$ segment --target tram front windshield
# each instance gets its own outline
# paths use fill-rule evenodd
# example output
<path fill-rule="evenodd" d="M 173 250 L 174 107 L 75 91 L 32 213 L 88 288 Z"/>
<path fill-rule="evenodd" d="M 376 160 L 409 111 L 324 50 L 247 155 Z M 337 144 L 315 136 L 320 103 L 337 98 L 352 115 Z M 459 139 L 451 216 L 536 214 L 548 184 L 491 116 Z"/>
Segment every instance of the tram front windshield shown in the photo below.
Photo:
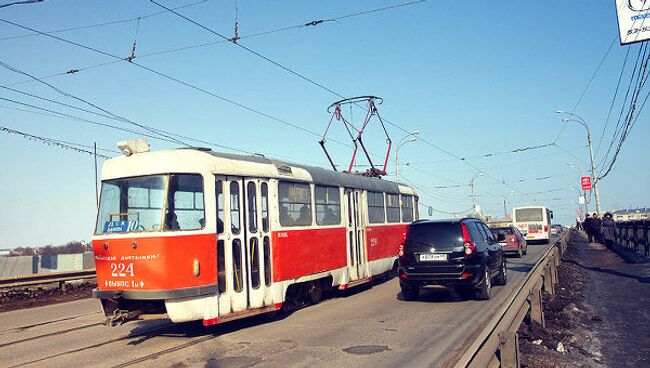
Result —
<path fill-rule="evenodd" d="M 95 234 L 159 231 L 197 230 L 204 228 L 205 220 L 203 186 L 202 176 L 193 174 L 169 174 L 116 179 L 103 181 Z"/>

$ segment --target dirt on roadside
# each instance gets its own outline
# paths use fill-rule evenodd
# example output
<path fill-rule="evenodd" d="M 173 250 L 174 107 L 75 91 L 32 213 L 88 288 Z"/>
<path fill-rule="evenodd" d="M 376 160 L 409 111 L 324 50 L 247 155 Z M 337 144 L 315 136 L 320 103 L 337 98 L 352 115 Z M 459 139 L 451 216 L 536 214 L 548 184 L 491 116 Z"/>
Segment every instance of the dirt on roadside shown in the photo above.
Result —
<path fill-rule="evenodd" d="M 58 288 L 58 284 L 48 287 L 15 288 L 6 290 L 0 290 L 0 312 L 30 308 L 52 304 L 60 303 L 92 297 L 92 290 L 97 287 L 96 283 L 85 282 L 81 283 L 67 283 L 65 289 Z"/>
<path fill-rule="evenodd" d="M 536 323 L 523 323 L 519 329 L 521 359 L 522 367 L 546 368 L 551 367 L 605 367 L 602 360 L 601 345 L 595 334 L 594 328 L 597 324 L 602 323 L 602 319 L 587 302 L 585 297 L 586 271 L 574 263 L 563 261 L 558 268 L 558 278 L 559 282 L 556 286 L 556 295 L 543 294 L 543 303 L 546 328 Z M 562 258 L 567 261 L 578 256 L 579 249 L 570 245 Z M 579 240 L 574 236 L 573 241 Z"/>

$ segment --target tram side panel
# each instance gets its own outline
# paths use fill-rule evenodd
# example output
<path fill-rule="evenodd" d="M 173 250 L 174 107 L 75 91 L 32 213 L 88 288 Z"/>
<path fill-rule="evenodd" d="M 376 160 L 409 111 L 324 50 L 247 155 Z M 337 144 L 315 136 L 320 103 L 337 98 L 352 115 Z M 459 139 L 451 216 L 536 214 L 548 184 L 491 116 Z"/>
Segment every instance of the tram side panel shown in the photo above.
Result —
<path fill-rule="evenodd" d="M 330 228 L 326 229 L 284 230 L 273 232 L 272 250 L 273 262 L 273 282 L 278 282 L 295 279 L 305 276 L 322 272 L 345 268 L 347 264 L 346 243 L 346 228 Z"/>
<path fill-rule="evenodd" d="M 366 238 L 367 256 L 370 275 L 373 276 L 381 274 L 391 270 L 399 252 L 399 245 L 409 224 L 394 224 L 396 225 L 373 226 L 366 228 Z"/>

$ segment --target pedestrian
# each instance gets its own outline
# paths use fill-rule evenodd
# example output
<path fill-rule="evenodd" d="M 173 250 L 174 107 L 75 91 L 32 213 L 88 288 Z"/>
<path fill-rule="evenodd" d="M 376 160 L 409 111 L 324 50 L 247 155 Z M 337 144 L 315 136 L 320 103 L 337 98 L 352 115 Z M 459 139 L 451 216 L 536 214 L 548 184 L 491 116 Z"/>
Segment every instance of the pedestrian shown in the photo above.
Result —
<path fill-rule="evenodd" d="M 587 233 L 589 242 L 590 244 L 593 240 L 593 232 L 592 219 L 589 214 L 586 214 L 586 217 L 583 226 L 584 231 Z"/>
<path fill-rule="evenodd" d="M 606 247 L 611 249 L 613 247 L 614 241 L 616 234 L 616 224 L 611 213 L 607 212 L 604 216 L 602 220 L 601 227 L 601 232 L 604 243 Z"/>
<path fill-rule="evenodd" d="M 601 234 L 601 224 L 602 222 L 597 213 L 593 213 L 592 218 L 592 227 L 594 242 L 598 243 L 602 243 Z"/>

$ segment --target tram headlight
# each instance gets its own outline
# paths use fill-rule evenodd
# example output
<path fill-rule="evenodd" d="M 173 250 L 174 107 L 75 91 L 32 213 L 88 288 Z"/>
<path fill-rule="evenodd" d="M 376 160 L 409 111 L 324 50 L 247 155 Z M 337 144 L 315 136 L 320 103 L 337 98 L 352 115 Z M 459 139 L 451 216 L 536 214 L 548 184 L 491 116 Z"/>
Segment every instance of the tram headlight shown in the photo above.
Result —
<path fill-rule="evenodd" d="M 193 263 L 193 274 L 196 278 L 197 277 L 200 275 L 200 262 L 198 258 L 194 258 Z"/>

